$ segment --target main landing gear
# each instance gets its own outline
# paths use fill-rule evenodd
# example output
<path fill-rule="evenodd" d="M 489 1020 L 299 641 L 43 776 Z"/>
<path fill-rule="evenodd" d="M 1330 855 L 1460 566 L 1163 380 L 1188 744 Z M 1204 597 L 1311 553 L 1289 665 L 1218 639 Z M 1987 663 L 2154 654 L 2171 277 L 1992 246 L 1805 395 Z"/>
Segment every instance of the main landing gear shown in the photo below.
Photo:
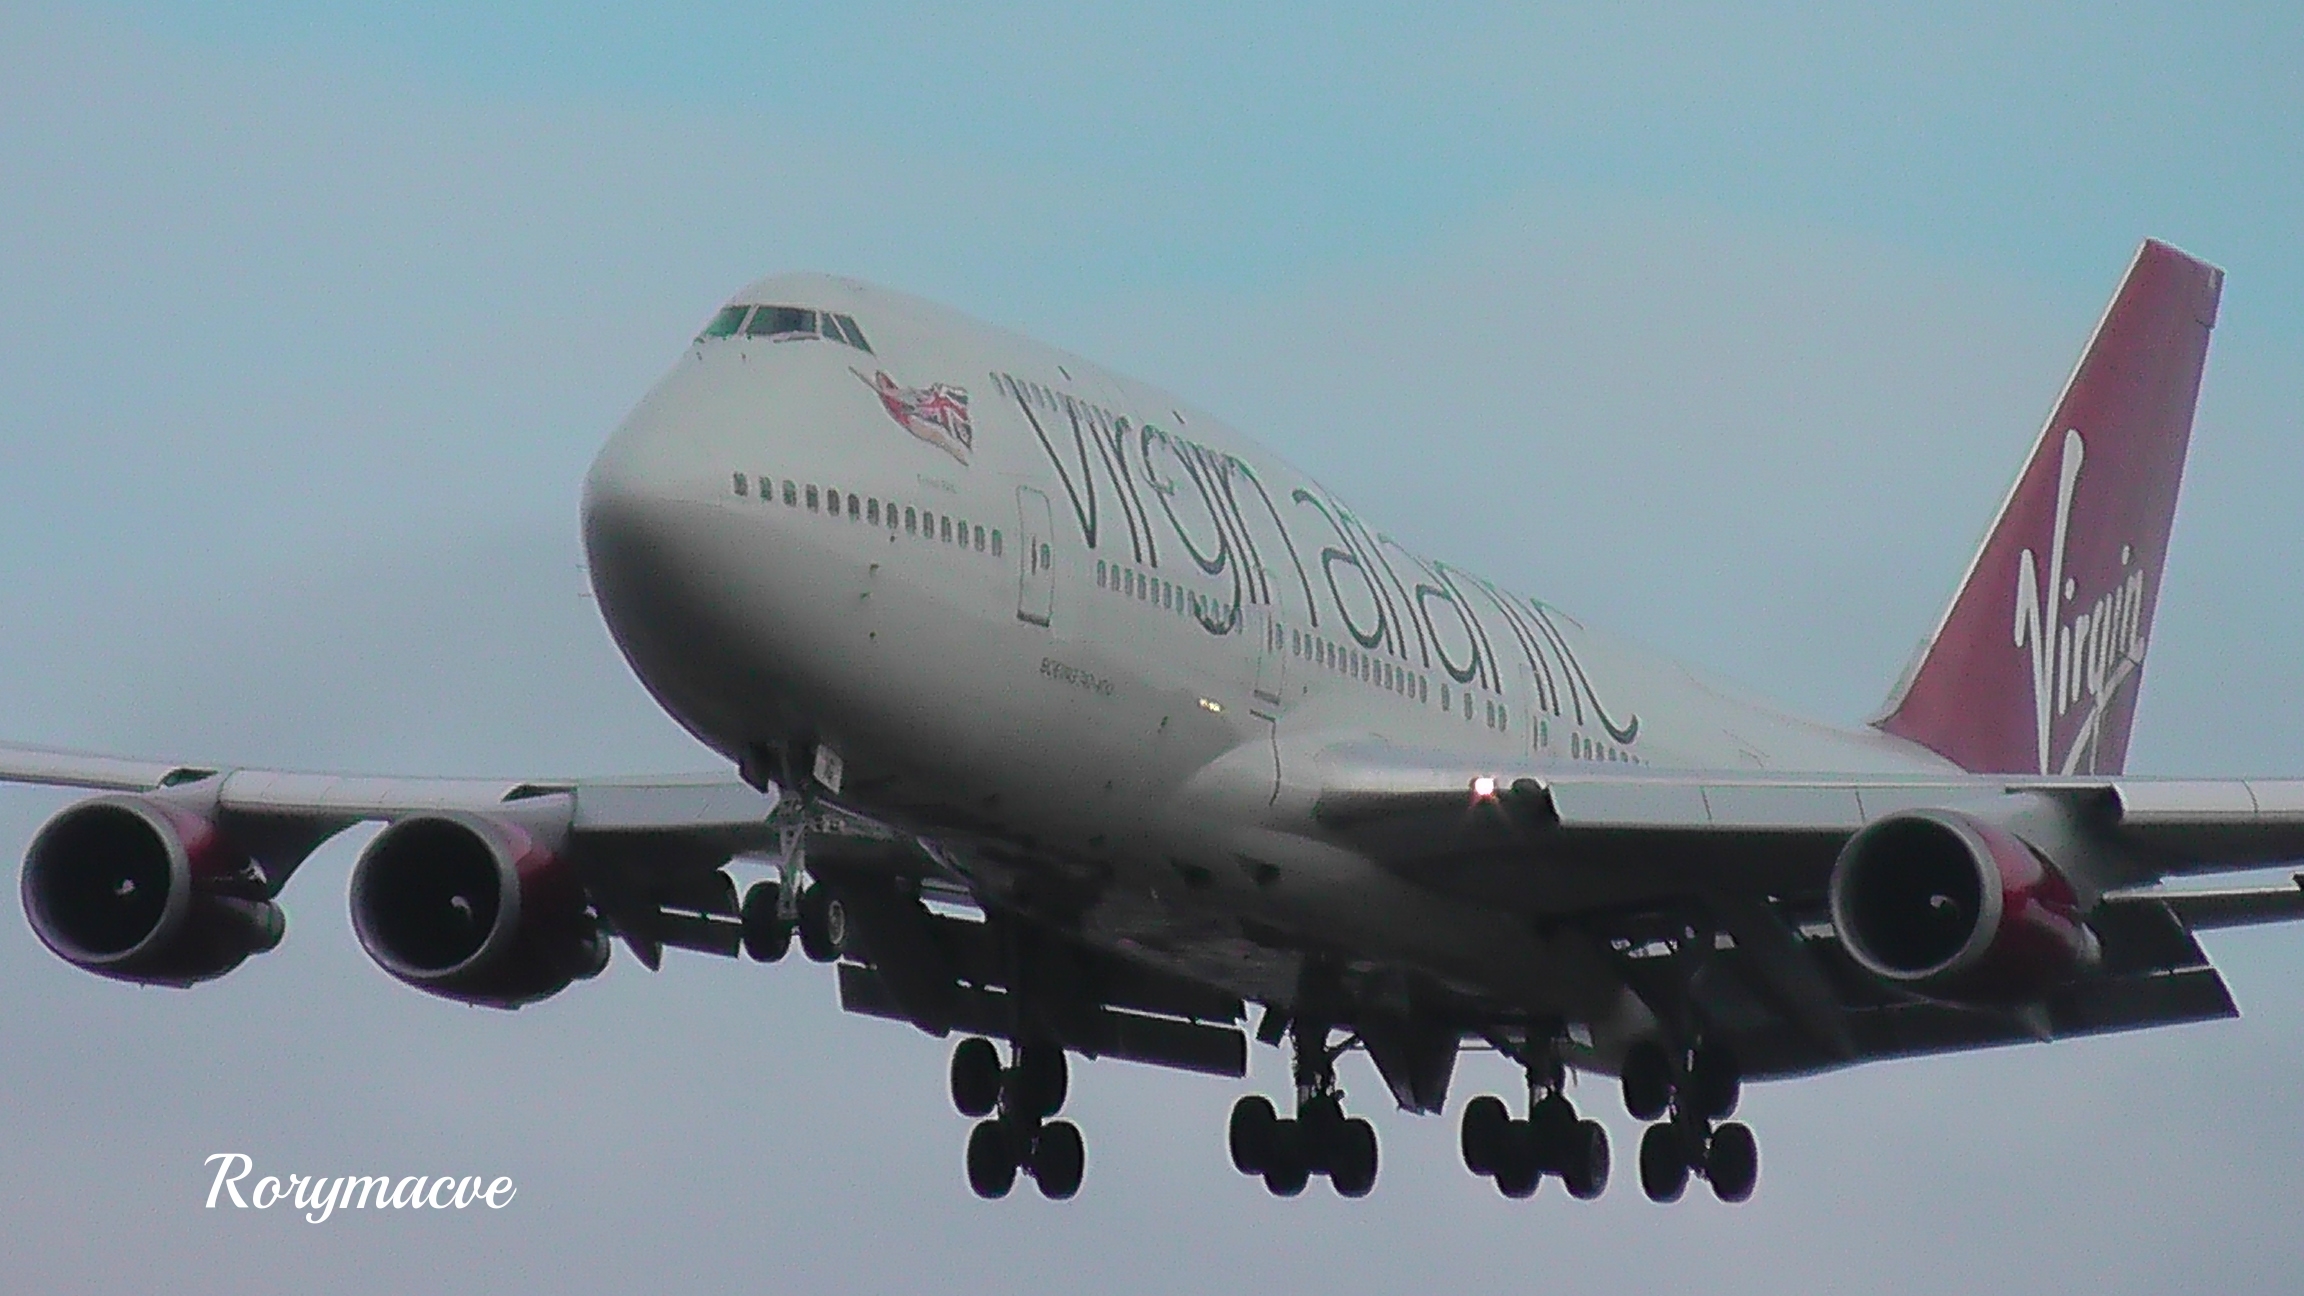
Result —
<path fill-rule="evenodd" d="M 1475 1174 L 1493 1179 L 1500 1193 L 1515 1199 L 1533 1196 L 1547 1174 L 1559 1177 L 1572 1197 L 1591 1201 L 1605 1191 L 1612 1163 L 1606 1131 L 1596 1120 L 1581 1119 L 1563 1091 L 1565 1070 L 1556 1059 L 1547 1057 L 1542 1065 L 1529 1066 L 1529 1108 L 1526 1118 L 1512 1118 L 1501 1098 L 1483 1094 L 1466 1104 L 1460 1123 L 1460 1148 L 1465 1166 Z"/>
<path fill-rule="evenodd" d="M 1061 1109 L 1068 1091 L 1068 1070 L 1064 1050 L 1051 1044 L 1012 1045 L 1010 1065 L 1003 1066 L 993 1041 L 973 1036 L 956 1045 L 951 1059 L 950 1084 L 953 1103 L 962 1115 L 980 1119 L 971 1131 L 966 1148 L 967 1177 L 974 1193 L 988 1199 L 1007 1195 L 1020 1171 L 1031 1175 L 1043 1196 L 1058 1200 L 1071 1198 L 1081 1186 L 1085 1167 L 1084 1139 L 1074 1123 L 1053 1118 Z"/>
<path fill-rule="evenodd" d="M 1741 1075 L 1735 1056 L 1723 1045 L 1701 1045 L 1677 1057 L 1655 1042 L 1642 1042 L 1628 1050 L 1620 1071 L 1627 1110 L 1638 1120 L 1653 1121 L 1642 1137 L 1639 1161 L 1642 1186 L 1650 1200 L 1665 1204 L 1681 1197 L 1692 1173 L 1704 1177 L 1722 1202 L 1747 1201 L 1756 1186 L 1759 1165 L 1756 1139 L 1747 1125 L 1724 1119 L 1734 1113 L 1740 1095 Z"/>
<path fill-rule="evenodd" d="M 1262 1178 L 1269 1192 L 1287 1198 L 1301 1193 L 1314 1174 L 1326 1175 L 1337 1193 L 1348 1198 L 1364 1198 L 1373 1188 L 1378 1172 L 1378 1142 L 1373 1125 L 1364 1118 L 1346 1116 L 1333 1065 L 1343 1047 L 1331 1048 L 1327 1042 L 1328 1028 L 1297 1021 L 1291 1025 L 1296 1091 L 1296 1116 L 1282 1118 L 1267 1097 L 1247 1094 L 1234 1104 L 1228 1126 L 1228 1145 L 1233 1164 L 1241 1174 Z"/>

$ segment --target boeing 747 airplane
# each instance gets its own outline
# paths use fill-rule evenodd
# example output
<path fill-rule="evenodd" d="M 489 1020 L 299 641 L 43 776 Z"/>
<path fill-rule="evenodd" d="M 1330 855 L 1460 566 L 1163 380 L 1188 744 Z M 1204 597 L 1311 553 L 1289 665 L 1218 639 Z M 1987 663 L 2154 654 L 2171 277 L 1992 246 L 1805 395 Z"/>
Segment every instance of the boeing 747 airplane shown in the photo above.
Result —
<path fill-rule="evenodd" d="M 599 610 L 635 674 L 672 717 L 730 764 L 726 776 L 592 781 L 346 777 L 0 748 L 0 779 L 88 788 L 30 842 L 20 878 L 24 911 L 41 941 L 75 967 L 128 982 L 188 986 L 220 976 L 282 939 L 281 890 L 317 845 L 359 821 L 383 821 L 349 880 L 356 937 L 385 973 L 458 1002 L 518 1008 L 602 972 L 616 942 L 652 969 L 670 948 L 775 962 L 792 944 L 835 968 L 841 1004 L 947 1038 L 972 1190 L 1074 1195 L 1087 1164 L 1081 1131 L 1063 1116 L 1072 1054 L 1244 1077 L 1251 1041 L 1289 1051 L 1293 1105 L 1241 1097 L 1228 1125 L 1231 1164 L 1285 1196 L 1320 1175 L 1346 1197 L 1372 1190 L 1379 1144 L 1337 1085 L 1338 1058 L 1362 1049 L 1403 1111 L 1443 1113 L 1461 1051 L 1490 1048 L 1525 1070 L 1526 1091 L 1458 1105 L 1464 1165 L 1515 1198 L 1556 1176 L 1579 1199 L 1604 1191 L 1610 1142 L 1563 1092 L 1571 1070 L 1614 1075 L 1639 1122 L 1638 1179 L 1655 1201 L 1678 1199 L 1694 1175 L 1729 1202 L 1755 1191 L 1758 1144 L 1735 1115 L 1741 1087 L 1875 1060 L 2236 1016 L 2197 930 L 2304 916 L 2304 888 L 2164 885 L 2304 857 L 2304 780 L 2138 779 L 2122 774 L 2222 272 L 2157 242 L 2143 244 L 1930 641 L 1869 724 L 1821 724 L 1746 700 L 1543 601 L 1396 544 L 1362 514 L 1210 414 L 1082 359 L 885 289 L 816 274 L 766 278 L 731 298 L 604 445 L 582 488 L 582 531 Z M 727 866 L 744 857 L 773 869 L 740 897 Z"/>

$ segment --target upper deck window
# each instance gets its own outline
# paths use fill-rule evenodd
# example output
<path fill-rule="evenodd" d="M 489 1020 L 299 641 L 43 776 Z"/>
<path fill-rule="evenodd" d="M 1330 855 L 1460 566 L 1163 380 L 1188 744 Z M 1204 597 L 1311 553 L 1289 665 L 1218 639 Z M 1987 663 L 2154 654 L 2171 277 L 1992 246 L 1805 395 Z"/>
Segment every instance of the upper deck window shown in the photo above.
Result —
<path fill-rule="evenodd" d="M 752 308 L 744 305 L 731 305 L 721 309 L 704 328 L 699 336 L 699 340 L 706 338 L 724 338 L 736 334 L 743 324 L 746 314 Z"/>

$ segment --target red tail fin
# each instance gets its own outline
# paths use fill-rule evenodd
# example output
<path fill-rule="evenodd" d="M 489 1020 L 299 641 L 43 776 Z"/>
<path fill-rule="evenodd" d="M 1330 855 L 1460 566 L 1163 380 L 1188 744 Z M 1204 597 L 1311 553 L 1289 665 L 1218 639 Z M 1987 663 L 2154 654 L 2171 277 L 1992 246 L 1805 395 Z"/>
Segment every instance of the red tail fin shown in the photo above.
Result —
<path fill-rule="evenodd" d="M 2122 770 L 2201 376 L 2222 285 L 2222 272 L 2157 241 L 2144 242 L 1937 631 L 1877 727 L 1932 748 L 1969 771 L 2001 773 L 2115 773 Z"/>

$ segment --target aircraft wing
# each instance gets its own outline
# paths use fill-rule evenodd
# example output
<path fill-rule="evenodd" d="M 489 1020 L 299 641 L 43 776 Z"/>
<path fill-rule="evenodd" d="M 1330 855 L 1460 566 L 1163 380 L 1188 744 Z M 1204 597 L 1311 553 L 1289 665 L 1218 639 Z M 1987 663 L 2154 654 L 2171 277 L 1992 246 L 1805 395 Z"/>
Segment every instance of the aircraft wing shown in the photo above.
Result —
<path fill-rule="evenodd" d="M 2304 781 L 2065 777 L 1633 772 L 1484 764 L 1371 740 L 1329 745 L 1289 778 L 1321 830 L 1419 885 L 1526 914 L 1534 922 L 1580 929 L 1613 952 L 1629 986 L 1653 1001 L 1667 959 L 1686 938 L 1704 942 L 1707 967 L 1690 989 L 1757 1075 L 1795 1073 L 1871 1058 L 2234 1016 L 2238 1010 L 2191 933 L 2203 929 L 2304 918 L 2304 883 L 2207 891 L 2162 884 L 2194 875 L 2262 868 L 2304 858 Z M 1827 903 L 1834 865 L 1857 831 L 1888 816 L 1944 812 L 2014 829 L 2071 881 L 2099 954 L 2085 972 L 2022 1001 L 1962 1004 L 1874 977 L 1844 948 Z"/>
<path fill-rule="evenodd" d="M 1001 929 L 963 915 L 980 906 L 969 882 L 931 847 L 835 805 L 815 804 L 803 818 L 777 819 L 778 795 L 723 776 L 541 781 L 353 776 L 228 768 L 0 746 L 0 781 L 86 789 L 107 800 L 168 809 L 151 827 L 176 841 L 190 873 L 184 889 L 221 897 L 231 948 L 205 964 L 145 958 L 128 967 L 98 949 L 58 953 L 99 974 L 182 984 L 218 974 L 278 940 L 278 928 L 244 920 L 278 895 L 293 871 L 321 842 L 361 821 L 449 820 L 499 844 L 508 826 L 570 868 L 605 927 L 653 969 L 668 945 L 731 958 L 746 948 L 747 908 L 724 867 L 735 855 L 776 855 L 788 827 L 804 832 L 811 887 L 839 900 L 845 934 L 836 947 L 840 1000 L 849 1011 L 907 1021 L 939 1037 L 953 1030 L 1012 1038 L 1020 1026 Z M 1039 1030 L 1086 1054 L 1234 1076 L 1245 1073 L 1245 1036 L 1234 1026 L 1245 1010 L 1237 997 L 1080 949 L 1068 949 L 1067 995 L 1051 1002 Z M 511 1007 L 552 991 L 556 980 L 475 983 L 404 974 L 372 945 L 369 952 L 402 980 L 447 997 Z M 198 855 L 208 827 L 229 843 L 244 871 L 203 877 Z M 780 957 L 783 938 L 754 956 Z M 82 847 L 82 863 L 104 853 Z"/>

